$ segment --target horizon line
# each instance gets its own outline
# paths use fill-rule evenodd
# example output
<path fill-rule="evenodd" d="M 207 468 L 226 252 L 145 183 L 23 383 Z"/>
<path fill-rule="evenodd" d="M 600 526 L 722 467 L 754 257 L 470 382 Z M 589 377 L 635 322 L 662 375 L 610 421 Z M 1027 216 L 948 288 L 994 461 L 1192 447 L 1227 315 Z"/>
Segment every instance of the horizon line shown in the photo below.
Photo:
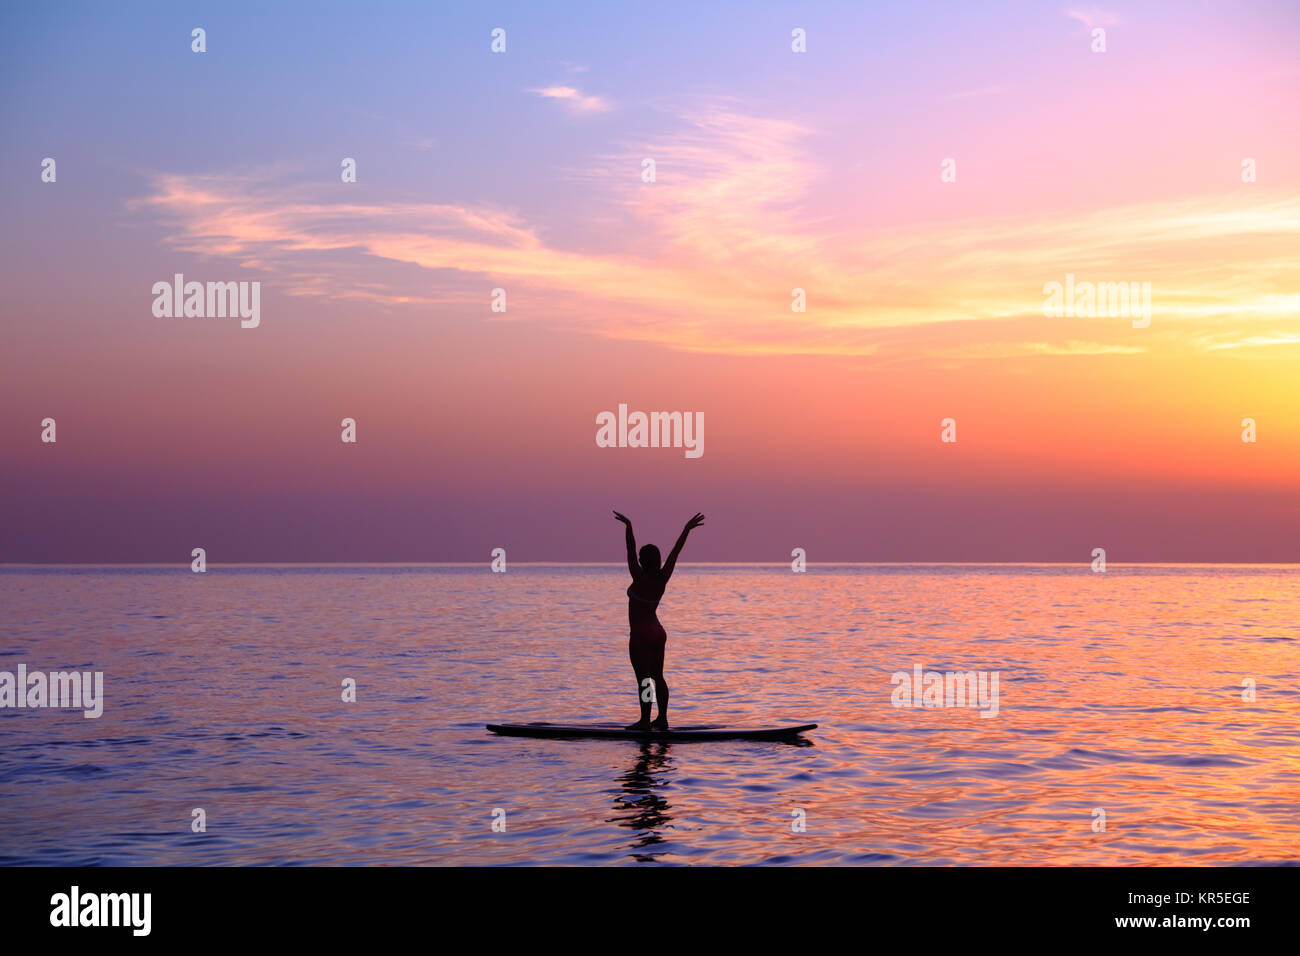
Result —
<path fill-rule="evenodd" d="M 805 567 L 1074 567 L 1089 568 L 1092 562 L 1014 561 L 805 561 Z M 338 561 L 207 562 L 206 567 L 242 568 L 281 567 L 491 567 L 491 559 L 480 561 L 408 562 Z M 190 568 L 190 562 L 0 562 L 0 569 L 28 568 Z M 1239 561 L 1172 561 L 1120 562 L 1107 560 L 1108 567 L 1300 567 L 1300 561 L 1243 562 Z M 625 567 L 624 561 L 510 561 L 509 565 L 531 567 Z M 724 567 L 790 567 L 791 561 L 763 562 L 720 561 L 678 561 L 677 566 Z"/>

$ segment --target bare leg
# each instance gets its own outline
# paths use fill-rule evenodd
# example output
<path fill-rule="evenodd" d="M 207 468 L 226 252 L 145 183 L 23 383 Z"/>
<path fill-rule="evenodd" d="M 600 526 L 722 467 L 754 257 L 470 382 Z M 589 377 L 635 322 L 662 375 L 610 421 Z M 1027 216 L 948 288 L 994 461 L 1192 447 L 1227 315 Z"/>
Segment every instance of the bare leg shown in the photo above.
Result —
<path fill-rule="evenodd" d="M 652 702 L 649 698 L 648 690 L 643 684 L 644 679 L 651 677 L 649 667 L 651 662 L 647 660 L 643 643 L 634 638 L 629 641 L 629 653 L 637 681 L 637 693 L 640 709 L 640 720 L 626 728 L 630 730 L 649 729 L 651 725 L 651 714 Z"/>
<path fill-rule="evenodd" d="M 653 652 L 652 670 L 651 674 L 655 685 L 655 695 L 657 700 L 659 712 L 658 717 L 651 725 L 657 730 L 668 730 L 667 706 L 669 699 L 669 690 L 664 678 L 663 674 L 665 643 L 661 642 L 656 645 Z"/>
<path fill-rule="evenodd" d="M 667 707 L 669 698 L 669 690 L 661 672 L 654 677 L 659 711 L 658 717 L 651 725 L 657 729 L 664 730 L 668 729 Z"/>

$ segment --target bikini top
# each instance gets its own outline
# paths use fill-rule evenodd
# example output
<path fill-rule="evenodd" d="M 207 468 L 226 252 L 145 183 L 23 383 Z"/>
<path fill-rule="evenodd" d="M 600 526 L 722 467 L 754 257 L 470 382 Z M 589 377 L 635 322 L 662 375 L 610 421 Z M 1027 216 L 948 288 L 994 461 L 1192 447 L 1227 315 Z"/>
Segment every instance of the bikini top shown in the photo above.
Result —
<path fill-rule="evenodd" d="M 626 592 L 627 596 L 632 599 L 653 606 L 657 606 L 661 599 L 652 600 L 644 598 L 633 592 L 632 585 L 629 585 Z"/>

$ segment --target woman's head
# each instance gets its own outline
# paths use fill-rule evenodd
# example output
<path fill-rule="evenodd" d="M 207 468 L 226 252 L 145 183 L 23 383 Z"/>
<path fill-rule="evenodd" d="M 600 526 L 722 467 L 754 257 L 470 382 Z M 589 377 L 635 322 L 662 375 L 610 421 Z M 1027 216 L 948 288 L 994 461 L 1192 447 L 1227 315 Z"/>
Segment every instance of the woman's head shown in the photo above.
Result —
<path fill-rule="evenodd" d="M 657 547 L 652 544 L 646 544 L 639 549 L 639 562 L 643 571 L 657 573 L 661 567 L 661 556 Z"/>

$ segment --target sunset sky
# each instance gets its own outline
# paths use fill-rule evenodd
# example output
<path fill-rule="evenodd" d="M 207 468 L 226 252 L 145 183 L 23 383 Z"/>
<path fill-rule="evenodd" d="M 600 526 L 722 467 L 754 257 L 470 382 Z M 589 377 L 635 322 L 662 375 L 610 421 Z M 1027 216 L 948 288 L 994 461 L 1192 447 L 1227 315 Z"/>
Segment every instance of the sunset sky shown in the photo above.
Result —
<path fill-rule="evenodd" d="M 179 562 L 203 546 L 210 561 L 484 561 L 500 546 L 512 561 L 622 560 L 613 507 L 630 515 L 640 538 L 666 547 L 694 511 L 709 515 L 684 560 L 782 562 L 801 546 L 811 561 L 1088 561 L 1097 546 L 1113 561 L 1300 561 L 1300 9 L 1293 3 L 1188 2 L 1128 4 L 478 4 L 459 11 L 428 3 L 5 4 L 0 10 L 0 98 L 4 303 L 0 339 L 0 562 Z M 195 281 L 260 281 L 261 326 L 245 330 L 235 318 L 155 318 L 151 288 L 178 272 Z M 595 446 L 597 413 L 628 408 L 704 413 L 704 453 Z M 1119 317 L 1044 317 L 1045 283 L 1077 281 L 1151 283 L 1150 327 Z M 342 418 L 357 419 L 357 444 L 340 441 Z M 356 159 L 357 182 L 339 181 L 343 157 Z M 44 418 L 57 420 L 57 443 L 40 441 Z M 956 420 L 957 442 L 940 442 L 942 419 Z M 792 29 L 806 30 L 807 53 L 791 52 Z M 491 312 L 492 289 L 506 289 L 507 312 Z M 206 53 L 191 52 L 193 28 L 206 29 Z M 43 158 L 56 159 L 57 181 L 41 182 Z M 806 290 L 807 312 L 792 312 L 792 289 Z M 1242 442 L 1244 418 L 1255 419 L 1258 441 Z M 506 30 L 506 52 L 490 52 L 496 27 Z"/>

